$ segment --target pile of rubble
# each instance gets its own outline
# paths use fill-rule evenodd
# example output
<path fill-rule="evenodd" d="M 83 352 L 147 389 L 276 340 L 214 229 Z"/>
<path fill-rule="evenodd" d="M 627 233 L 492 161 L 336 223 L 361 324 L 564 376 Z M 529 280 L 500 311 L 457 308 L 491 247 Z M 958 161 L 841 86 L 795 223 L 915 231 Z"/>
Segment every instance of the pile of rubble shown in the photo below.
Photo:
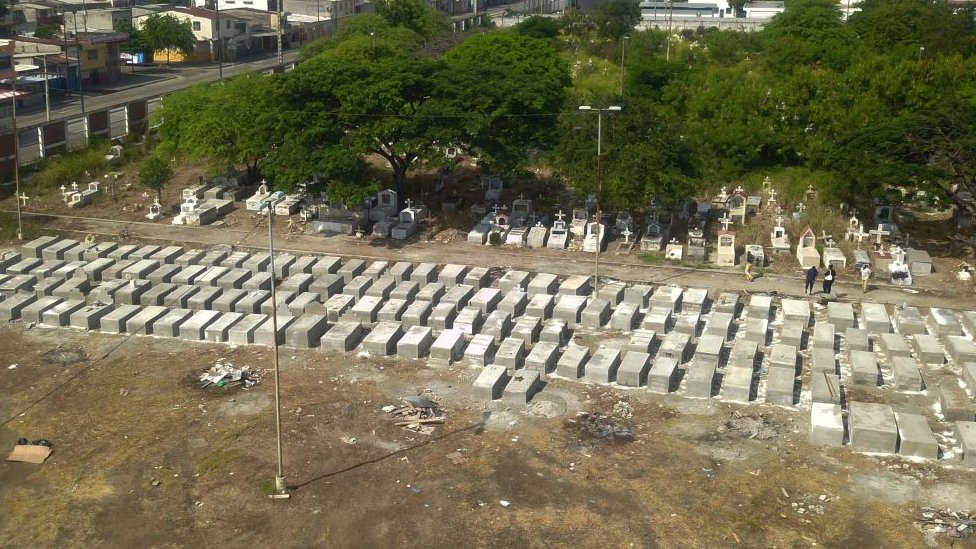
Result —
<path fill-rule="evenodd" d="M 923 530 L 945 535 L 950 538 L 967 538 L 971 536 L 976 525 L 976 515 L 968 511 L 954 511 L 950 509 L 941 510 L 930 507 L 922 507 L 915 521 Z"/>
<path fill-rule="evenodd" d="M 235 367 L 232 363 L 221 359 L 212 367 L 203 373 L 199 379 L 199 384 L 200 388 L 205 388 L 212 385 L 218 387 L 224 388 L 228 386 L 239 385 L 246 387 L 251 387 L 257 384 L 261 381 L 262 373 L 242 368 Z"/>
<path fill-rule="evenodd" d="M 764 414 L 752 415 L 744 415 L 737 411 L 733 411 L 729 420 L 724 424 L 727 430 L 737 434 L 743 438 L 763 440 L 774 438 L 779 434 L 776 426 L 767 419 Z"/>
<path fill-rule="evenodd" d="M 399 405 L 387 405 L 382 410 L 390 414 L 397 419 L 394 424 L 405 429 L 425 434 L 431 434 L 434 430 L 433 424 L 443 424 L 446 420 L 446 411 L 442 409 L 432 400 L 422 397 L 407 397 L 401 399 Z"/>

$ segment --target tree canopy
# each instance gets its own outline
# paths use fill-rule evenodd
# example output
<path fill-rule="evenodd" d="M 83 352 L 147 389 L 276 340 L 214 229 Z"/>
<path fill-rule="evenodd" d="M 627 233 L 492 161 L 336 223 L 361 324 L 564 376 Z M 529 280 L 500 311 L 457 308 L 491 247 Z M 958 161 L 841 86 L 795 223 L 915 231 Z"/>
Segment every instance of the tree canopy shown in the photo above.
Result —
<path fill-rule="evenodd" d="M 165 50 L 167 54 L 167 64 L 169 60 L 169 52 L 175 50 L 184 55 L 189 55 L 193 53 L 195 45 L 195 40 L 191 23 L 189 19 L 183 19 L 169 13 L 161 14 L 155 13 L 147 16 L 140 28 L 143 42 L 152 51 Z"/>

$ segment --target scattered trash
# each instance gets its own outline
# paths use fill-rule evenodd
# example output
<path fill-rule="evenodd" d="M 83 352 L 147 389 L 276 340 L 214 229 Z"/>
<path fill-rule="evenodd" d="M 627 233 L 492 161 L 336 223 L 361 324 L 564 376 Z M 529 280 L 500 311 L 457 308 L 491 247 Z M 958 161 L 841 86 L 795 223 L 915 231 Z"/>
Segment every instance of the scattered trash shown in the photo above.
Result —
<path fill-rule="evenodd" d="M 967 538 L 971 536 L 976 528 L 976 515 L 968 510 L 958 511 L 949 509 L 941 510 L 930 507 L 922 507 L 920 516 L 916 517 L 915 521 L 922 529 L 944 535 L 949 538 Z"/>
<path fill-rule="evenodd" d="M 87 360 L 88 357 L 84 349 L 77 347 L 64 347 L 60 346 L 46 352 L 42 355 L 42 359 L 49 364 L 54 364 L 62 366 L 67 366 Z"/>
<path fill-rule="evenodd" d="M 153 487 L 157 487 L 161 485 L 161 481 L 157 480 L 158 479 L 154 479 L 150 482 Z"/>
<path fill-rule="evenodd" d="M 220 387 L 225 387 L 232 384 L 241 384 L 246 387 L 251 387 L 257 384 L 261 381 L 261 374 L 250 370 L 235 367 L 232 363 L 221 359 L 212 367 L 201 375 L 199 379 L 201 389 L 213 385 Z"/>
<path fill-rule="evenodd" d="M 578 430 L 580 434 L 592 438 L 596 438 L 615 443 L 626 443 L 633 442 L 636 438 L 633 428 L 627 423 L 620 419 L 603 415 L 599 413 L 591 413 L 580 412 L 575 419 L 569 419 L 564 422 L 565 427 Z"/>
<path fill-rule="evenodd" d="M 53 450 L 53 446 L 48 440 L 44 439 L 31 440 L 24 438 L 20 438 L 6 459 L 10 461 L 40 464 L 44 462 Z"/>
<path fill-rule="evenodd" d="M 18 364 L 12 364 L 7 367 L 8 370 L 16 369 L 18 366 Z"/>
<path fill-rule="evenodd" d="M 446 420 L 446 412 L 433 401 L 422 397 L 402 397 L 400 407 L 390 405 L 382 409 L 388 413 L 400 419 L 393 424 L 405 429 L 425 434 L 433 433 L 434 427 L 430 424 L 443 424 Z"/>
<path fill-rule="evenodd" d="M 396 406 L 392 405 L 387 405 L 380 409 L 384 412 L 389 413 L 390 413 L 396 410 L 397 408 Z"/>
<path fill-rule="evenodd" d="M 702 468 L 703 473 L 707 479 L 712 480 L 715 478 L 716 474 L 714 470 L 710 469 Z"/>
<path fill-rule="evenodd" d="M 422 489 L 418 487 L 414 486 L 410 488 L 412 493 L 416 494 L 420 494 L 422 491 Z"/>
<path fill-rule="evenodd" d="M 355 445 L 357 441 L 356 437 L 352 437 L 344 436 L 339 439 L 346 444 Z"/>
<path fill-rule="evenodd" d="M 732 413 L 731 418 L 725 423 L 725 427 L 729 430 L 737 433 L 740 437 L 745 438 L 762 440 L 766 440 L 774 438 L 779 434 L 775 426 L 767 422 L 766 418 L 763 414 L 755 415 L 742 415 L 737 411 Z"/>
<path fill-rule="evenodd" d="M 456 451 L 448 455 L 445 457 L 455 465 L 459 465 L 463 463 L 468 460 L 464 456 L 460 451 Z"/>
<path fill-rule="evenodd" d="M 129 395 L 130 394 L 129 390 L 124 388 L 120 388 L 119 392 L 120 396 L 125 397 Z"/>
<path fill-rule="evenodd" d="M 510 506 L 510 502 L 506 500 L 500 500 L 499 502 L 502 507 L 508 507 Z"/>

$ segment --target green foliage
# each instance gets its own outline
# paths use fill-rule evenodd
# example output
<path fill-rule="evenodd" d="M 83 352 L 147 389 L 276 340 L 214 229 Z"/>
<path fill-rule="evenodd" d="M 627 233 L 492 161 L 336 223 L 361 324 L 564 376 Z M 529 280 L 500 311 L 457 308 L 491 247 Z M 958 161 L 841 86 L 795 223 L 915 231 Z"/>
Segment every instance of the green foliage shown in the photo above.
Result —
<path fill-rule="evenodd" d="M 133 53 L 139 52 L 152 55 L 152 47 L 146 43 L 142 30 L 134 27 L 129 20 L 120 19 L 115 22 L 115 31 L 127 34 L 129 38 L 122 47 L 122 51 Z"/>
<path fill-rule="evenodd" d="M 409 29 L 426 39 L 430 38 L 441 32 L 448 30 L 449 26 L 445 15 L 432 7 L 422 0 L 381 0 L 375 4 L 376 13 L 388 21 L 391 26 L 401 26 Z"/>
<path fill-rule="evenodd" d="M 574 8 L 570 8 L 563 11 L 559 21 L 560 26 L 562 31 L 573 40 L 580 42 L 588 38 L 596 29 L 596 25 L 588 13 L 579 10 Z"/>
<path fill-rule="evenodd" d="M 599 5 L 592 18 L 596 25 L 598 33 L 601 37 L 615 40 L 619 40 L 626 34 L 630 33 L 641 19 L 641 11 L 638 0 L 606 0 Z"/>
<path fill-rule="evenodd" d="M 560 31 L 560 23 L 555 19 L 538 15 L 529 17 L 514 27 L 516 32 L 533 38 L 542 39 L 551 39 L 556 37 Z"/>
<path fill-rule="evenodd" d="M 921 46 L 929 54 L 953 54 L 972 55 L 976 50 L 976 23 L 973 6 L 962 7 L 954 6 L 944 1 L 914 0 L 865 0 L 862 4 L 862 11 L 851 14 L 849 24 L 853 31 L 875 51 L 886 51 L 889 55 L 908 56 L 917 56 Z"/>
<path fill-rule="evenodd" d="M 56 24 L 50 24 L 48 25 L 38 25 L 34 35 L 35 38 L 51 39 L 56 39 L 60 37 L 60 31 L 61 33 L 60 25 Z"/>
<path fill-rule="evenodd" d="M 376 180 L 372 180 L 365 184 L 344 180 L 338 180 L 328 184 L 328 191 L 329 199 L 334 202 L 339 202 L 351 208 L 362 204 L 364 200 L 381 189 L 380 183 Z"/>
<path fill-rule="evenodd" d="M 73 151 L 51 160 L 43 161 L 39 166 L 40 171 L 32 181 L 30 185 L 44 191 L 58 188 L 62 185 L 69 185 L 73 182 L 83 181 L 86 172 L 92 174 L 103 174 L 108 168 L 108 164 L 105 158 L 111 143 L 105 139 L 92 140 L 89 145 L 83 149 Z"/>
<path fill-rule="evenodd" d="M 138 174 L 140 185 L 148 189 L 155 191 L 160 202 L 162 201 L 162 191 L 175 174 L 169 160 L 156 155 L 152 155 L 145 159 L 142 163 L 139 168 Z"/>
<path fill-rule="evenodd" d="M 191 23 L 189 19 L 182 19 L 170 13 L 163 14 L 155 13 L 146 17 L 141 28 L 141 37 L 147 47 L 152 51 L 167 50 L 167 64 L 169 60 L 169 51 L 175 50 L 184 55 L 189 55 L 193 53 L 195 45 L 195 40 Z"/>

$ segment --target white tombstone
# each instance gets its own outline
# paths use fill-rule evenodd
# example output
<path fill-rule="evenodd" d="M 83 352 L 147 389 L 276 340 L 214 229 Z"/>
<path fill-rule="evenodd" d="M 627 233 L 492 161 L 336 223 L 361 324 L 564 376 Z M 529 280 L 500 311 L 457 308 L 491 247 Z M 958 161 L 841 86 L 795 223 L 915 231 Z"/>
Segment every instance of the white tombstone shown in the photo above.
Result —
<path fill-rule="evenodd" d="M 550 231 L 549 237 L 546 244 L 546 247 L 552 249 L 565 249 L 567 245 L 569 236 L 569 229 L 566 222 L 564 221 L 565 215 L 561 210 L 556 214 L 556 218 Z"/>
<path fill-rule="evenodd" d="M 789 250 L 791 246 L 789 236 L 786 229 L 782 224 L 784 219 L 781 215 L 776 218 L 776 223 L 770 236 L 772 248 L 776 250 Z"/>
<path fill-rule="evenodd" d="M 797 260 L 802 268 L 806 269 L 812 266 L 820 267 L 821 263 L 821 258 L 819 253 L 816 248 L 816 235 L 808 225 L 801 233 L 799 237 L 796 253 Z"/>
<path fill-rule="evenodd" d="M 162 207 L 157 198 L 153 200 L 155 201 L 149 206 L 149 213 L 144 217 L 152 221 L 158 220 L 162 215 Z"/>
<path fill-rule="evenodd" d="M 837 269 L 846 269 L 847 259 L 842 250 L 836 247 L 836 243 L 830 235 L 827 236 L 823 253 L 823 262 L 825 266 L 833 265 Z"/>
<path fill-rule="evenodd" d="M 735 245 L 735 231 L 723 230 L 718 233 L 717 252 L 717 257 L 716 264 L 720 266 L 735 266 L 736 262 Z"/>
<path fill-rule="evenodd" d="M 98 181 L 93 181 L 88 184 L 88 190 L 96 193 L 99 192 L 99 185 L 100 185 Z"/>
<path fill-rule="evenodd" d="M 684 246 L 674 238 L 665 246 L 665 255 L 666 259 L 680 261 L 683 259 L 683 254 Z"/>

